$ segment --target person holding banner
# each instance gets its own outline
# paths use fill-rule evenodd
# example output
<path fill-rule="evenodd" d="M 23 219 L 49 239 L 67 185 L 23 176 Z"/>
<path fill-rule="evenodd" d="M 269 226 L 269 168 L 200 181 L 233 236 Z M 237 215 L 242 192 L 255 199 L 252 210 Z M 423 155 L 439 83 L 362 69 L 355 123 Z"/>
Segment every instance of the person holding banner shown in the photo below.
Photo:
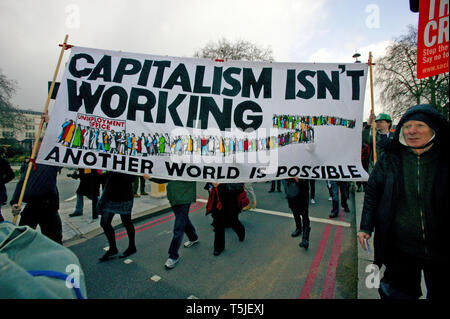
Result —
<path fill-rule="evenodd" d="M 109 250 L 100 259 L 101 262 L 109 260 L 110 258 L 118 253 L 116 242 L 114 229 L 112 226 L 112 221 L 115 214 L 120 214 L 121 220 L 126 230 L 128 236 L 129 242 L 128 248 L 122 253 L 119 258 L 124 258 L 136 253 L 137 250 L 135 244 L 135 231 L 131 216 L 134 201 L 133 190 L 133 183 L 135 179 L 134 175 L 125 174 L 116 172 L 106 172 L 106 183 L 104 187 L 103 192 L 97 204 L 97 211 L 101 216 L 100 224 L 103 229 L 109 244 Z"/>
<path fill-rule="evenodd" d="M 450 221 L 449 214 L 449 182 L 448 177 L 449 157 L 447 139 L 449 131 L 448 121 L 431 105 L 426 104 L 414 106 L 408 109 L 400 120 L 393 140 L 387 146 L 384 154 L 376 164 L 369 178 L 366 188 L 358 238 L 363 249 L 367 249 L 366 243 L 374 230 L 374 264 L 380 267 L 387 266 L 380 284 L 379 292 L 382 299 L 412 299 L 421 297 L 421 274 L 423 270 L 427 291 L 427 299 L 443 299 L 447 297 L 450 280 L 448 273 L 448 266 L 450 259 L 447 230 Z"/>
<path fill-rule="evenodd" d="M 21 174 L 10 203 L 12 206 L 12 211 L 13 215 L 21 215 L 19 226 L 28 226 L 34 229 L 39 225 L 42 233 L 44 235 L 61 245 L 63 236 L 61 219 L 59 215 L 59 194 L 57 186 L 57 174 L 61 167 L 42 164 L 38 164 L 33 161 L 23 199 L 26 205 L 22 212 L 21 208 L 18 204 L 20 195 L 25 178 L 28 163 L 21 168 Z M 39 141 L 38 151 L 41 142 Z"/>
<path fill-rule="evenodd" d="M 304 179 L 300 179 L 297 177 L 285 180 L 286 197 L 288 201 L 289 208 L 290 208 L 293 214 L 296 226 L 295 231 L 290 235 L 293 237 L 297 237 L 302 234 L 302 241 L 300 242 L 299 246 L 303 248 L 308 249 L 309 245 L 309 237 L 311 229 L 310 225 L 309 212 L 309 181 Z"/>
<path fill-rule="evenodd" d="M 1 206 L 7 203 L 7 191 L 5 185 L 7 183 L 14 179 L 15 176 L 13 171 L 9 163 L 6 159 L 3 158 L 4 149 L 0 147 L 0 222 L 1 222 L 5 221 L 1 213 Z"/>
<path fill-rule="evenodd" d="M 213 219 L 213 225 L 215 234 L 214 241 L 214 249 L 213 256 L 219 256 L 225 248 L 225 228 L 230 227 L 234 230 L 241 242 L 245 240 L 245 228 L 239 219 L 239 214 L 241 210 L 238 199 L 240 194 L 244 189 L 244 185 L 241 183 L 206 183 L 205 188 L 212 192 L 216 192 L 216 197 L 210 197 L 209 201 L 215 201 L 207 205 L 212 207 L 211 212 Z"/>
<path fill-rule="evenodd" d="M 341 205 L 345 212 L 350 212 L 347 201 L 349 197 L 350 183 L 343 181 L 329 181 L 330 185 L 332 201 L 332 208 L 331 212 L 329 216 L 331 218 L 335 218 L 339 216 L 340 207 L 339 206 L 339 192 L 341 199 Z"/>
<path fill-rule="evenodd" d="M 85 169 L 79 169 L 75 173 L 66 175 L 69 177 L 76 179 L 80 178 L 80 182 L 76 192 L 76 204 L 75 211 L 68 216 L 71 217 L 83 216 L 84 202 L 84 196 L 85 196 L 92 201 L 92 219 L 98 219 L 97 208 L 97 203 L 99 194 L 100 184 L 100 175 L 97 170 Z"/>
<path fill-rule="evenodd" d="M 189 218 L 189 210 L 191 203 L 196 202 L 196 182 L 188 181 L 172 181 L 161 179 L 152 178 L 149 174 L 144 174 L 143 177 L 159 184 L 167 183 L 167 197 L 175 215 L 175 219 L 173 231 L 173 236 L 169 248 L 169 257 L 164 265 L 168 269 L 173 269 L 179 261 L 181 257 L 178 252 L 182 242 L 185 233 L 189 239 L 183 244 L 186 249 L 198 243 L 198 236 L 195 228 Z"/>
<path fill-rule="evenodd" d="M 377 159 L 379 159 L 383 153 L 385 148 L 389 142 L 394 137 L 394 133 L 390 131 L 392 124 L 392 120 L 390 115 L 385 113 L 380 113 L 376 118 L 372 112 L 369 117 L 368 123 L 365 128 L 363 134 L 365 143 L 369 145 L 371 151 L 373 148 L 373 140 L 371 126 L 369 123 L 373 123 L 374 119 L 375 118 L 376 138 L 376 145 Z M 374 155 L 372 151 L 370 160 L 371 168 L 374 164 Z"/>

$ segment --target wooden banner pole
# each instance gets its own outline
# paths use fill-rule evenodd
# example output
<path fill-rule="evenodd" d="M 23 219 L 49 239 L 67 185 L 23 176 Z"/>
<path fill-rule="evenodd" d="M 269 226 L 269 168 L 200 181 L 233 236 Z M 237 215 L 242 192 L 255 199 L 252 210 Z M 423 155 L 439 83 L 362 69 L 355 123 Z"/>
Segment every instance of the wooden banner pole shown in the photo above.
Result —
<path fill-rule="evenodd" d="M 29 161 L 28 166 L 17 205 L 19 210 L 20 210 L 25 191 L 31 169 L 35 160 L 36 154 L 40 145 L 40 138 L 42 133 L 43 127 L 45 120 L 44 116 L 48 113 L 49 104 L 55 84 L 64 52 L 67 46 L 68 35 L 66 35 L 63 43 L 59 57 L 50 88 L 48 94 L 43 113 L 43 116 L 40 123 L 39 128 L 35 135 L 35 140 L 33 146 L 32 153 Z M 14 224 L 16 224 L 19 215 L 15 215 L 13 221 Z"/>
<path fill-rule="evenodd" d="M 374 101 L 373 84 L 372 65 L 374 65 L 372 61 L 372 52 L 369 52 L 369 58 L 368 62 L 369 66 L 370 81 L 371 101 L 371 114 L 373 114 L 373 120 L 371 124 L 373 143 L 373 152 L 374 164 L 376 164 L 377 160 L 376 139 L 375 117 L 374 108 Z"/>

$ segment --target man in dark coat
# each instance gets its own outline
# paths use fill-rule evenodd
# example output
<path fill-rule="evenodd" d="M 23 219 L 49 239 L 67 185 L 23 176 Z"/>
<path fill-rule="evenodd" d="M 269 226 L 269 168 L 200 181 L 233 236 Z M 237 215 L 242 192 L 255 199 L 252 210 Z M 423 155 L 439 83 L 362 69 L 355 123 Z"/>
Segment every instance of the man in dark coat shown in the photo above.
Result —
<path fill-rule="evenodd" d="M 392 124 L 392 120 L 390 115 L 385 113 L 380 113 L 375 119 L 375 115 L 371 112 L 368 122 L 365 126 L 363 130 L 363 140 L 369 147 L 371 151 L 370 155 L 369 172 L 371 172 L 374 164 L 373 139 L 371 124 L 375 120 L 376 138 L 376 146 L 377 160 L 379 160 L 384 152 L 386 147 L 394 137 L 394 133 L 391 132 Z"/>
<path fill-rule="evenodd" d="M 7 201 L 7 191 L 5 185 L 7 183 L 14 179 L 15 176 L 13 171 L 8 161 L 2 157 L 3 155 L 3 149 L 0 149 L 0 222 L 4 221 L 4 219 L 1 213 L 1 207 L 3 204 L 4 206 Z"/>
<path fill-rule="evenodd" d="M 380 267 L 385 264 L 386 268 L 379 290 L 381 298 L 418 298 L 422 295 L 421 288 L 421 274 L 423 270 L 427 289 L 427 299 L 443 298 L 448 295 L 449 279 L 447 272 L 447 265 L 450 260 L 446 230 L 449 220 L 448 171 L 448 150 L 446 138 L 448 134 L 448 123 L 434 107 L 425 104 L 411 107 L 403 116 L 398 124 L 394 139 L 387 145 L 384 154 L 376 164 L 370 176 L 367 184 L 358 239 L 365 250 L 365 240 L 369 239 L 374 230 L 375 264 Z"/>
<path fill-rule="evenodd" d="M 23 200 L 26 205 L 20 214 L 21 208 L 18 204 L 27 169 L 26 165 L 22 166 L 22 172 L 11 200 L 12 210 L 13 215 L 21 214 L 19 226 L 28 226 L 35 229 L 39 224 L 42 234 L 62 245 L 63 232 L 62 229 L 62 223 L 59 214 L 59 194 L 57 186 L 57 175 L 60 168 L 56 166 L 52 166 L 43 164 L 35 164 L 31 170 L 25 190 Z"/>
<path fill-rule="evenodd" d="M 79 169 L 73 174 L 69 174 L 68 176 L 76 179 L 80 178 L 80 182 L 76 192 L 77 198 L 75 211 L 68 216 L 71 217 L 82 216 L 83 214 L 84 201 L 83 198 L 85 196 L 92 201 L 92 218 L 97 220 L 98 214 L 96 208 L 99 194 L 100 184 L 100 175 L 97 170 L 85 169 Z"/>
<path fill-rule="evenodd" d="M 239 214 L 241 211 L 238 198 L 240 193 L 244 190 L 242 183 L 215 183 L 211 184 L 207 183 L 204 189 L 209 189 L 210 192 L 215 191 L 214 186 L 217 190 L 217 196 L 216 200 L 220 201 L 221 205 L 220 209 L 214 202 L 212 212 L 213 224 L 215 236 L 214 237 L 214 249 L 213 256 L 219 256 L 225 248 L 225 228 L 231 227 L 237 235 L 241 243 L 245 238 L 245 228 L 239 219 Z"/>
<path fill-rule="evenodd" d="M 309 247 L 309 238 L 311 227 L 310 228 L 309 209 L 309 181 L 304 179 L 300 179 L 297 177 L 285 180 L 286 197 L 288 201 L 288 205 L 291 210 L 293 214 L 296 227 L 295 231 L 291 235 L 292 237 L 296 237 L 302 234 L 302 240 L 298 246 L 302 247 L 306 249 Z"/>

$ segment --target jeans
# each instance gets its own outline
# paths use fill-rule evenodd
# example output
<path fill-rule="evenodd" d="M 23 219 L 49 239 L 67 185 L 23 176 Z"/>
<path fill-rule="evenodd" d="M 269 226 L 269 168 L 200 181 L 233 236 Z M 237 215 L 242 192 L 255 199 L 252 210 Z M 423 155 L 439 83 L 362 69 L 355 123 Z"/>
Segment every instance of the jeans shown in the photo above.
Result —
<path fill-rule="evenodd" d="M 84 205 L 84 196 L 82 195 L 76 194 L 77 198 L 76 199 L 76 204 L 74 213 L 83 213 Z M 97 203 L 98 199 L 96 195 L 92 196 L 92 215 L 95 220 L 98 216 L 97 209 Z"/>
<path fill-rule="evenodd" d="M 345 209 L 349 208 L 348 207 L 347 200 L 349 196 L 349 186 L 350 186 L 349 182 L 343 182 L 331 181 L 330 184 L 331 184 L 332 204 L 332 209 L 331 214 L 336 215 L 340 212 L 339 205 L 339 191 L 340 189 L 341 199 L 341 206 Z"/>
<path fill-rule="evenodd" d="M 169 249 L 169 258 L 174 259 L 178 259 L 179 257 L 178 251 L 180 247 L 185 233 L 190 241 L 194 241 L 198 239 L 198 236 L 194 227 L 189 218 L 189 213 L 190 203 L 188 204 L 184 204 L 172 206 L 173 211 L 175 215 L 175 220 L 173 232 L 173 237 Z"/>
<path fill-rule="evenodd" d="M 82 195 L 76 194 L 76 200 L 75 213 L 83 213 L 84 204 L 84 200 Z"/>

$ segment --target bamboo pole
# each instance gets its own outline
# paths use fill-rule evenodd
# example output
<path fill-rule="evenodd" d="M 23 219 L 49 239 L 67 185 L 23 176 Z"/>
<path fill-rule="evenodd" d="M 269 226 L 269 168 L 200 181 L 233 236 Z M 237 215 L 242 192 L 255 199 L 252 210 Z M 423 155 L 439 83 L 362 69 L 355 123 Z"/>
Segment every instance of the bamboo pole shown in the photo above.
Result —
<path fill-rule="evenodd" d="M 55 84 L 64 52 L 67 46 L 68 35 L 66 35 L 63 43 L 57 64 L 52 81 L 48 94 L 43 113 L 43 116 L 40 123 L 39 128 L 35 135 L 35 139 L 31 155 L 25 177 L 17 205 L 20 210 L 25 191 L 32 165 L 35 159 L 36 154 L 40 145 L 40 138 L 42 133 L 43 127 L 45 120 L 44 116 L 48 113 L 49 104 Z M 16 224 L 19 215 L 15 215 L 12 223 Z"/>
<path fill-rule="evenodd" d="M 377 160 L 376 139 L 375 119 L 374 106 L 374 101 L 373 84 L 372 65 L 373 65 L 372 60 L 372 52 L 369 52 L 369 58 L 368 62 L 369 66 L 370 82 L 371 102 L 371 114 L 373 114 L 373 120 L 371 124 L 373 143 L 373 152 L 374 164 L 376 164 Z"/>

